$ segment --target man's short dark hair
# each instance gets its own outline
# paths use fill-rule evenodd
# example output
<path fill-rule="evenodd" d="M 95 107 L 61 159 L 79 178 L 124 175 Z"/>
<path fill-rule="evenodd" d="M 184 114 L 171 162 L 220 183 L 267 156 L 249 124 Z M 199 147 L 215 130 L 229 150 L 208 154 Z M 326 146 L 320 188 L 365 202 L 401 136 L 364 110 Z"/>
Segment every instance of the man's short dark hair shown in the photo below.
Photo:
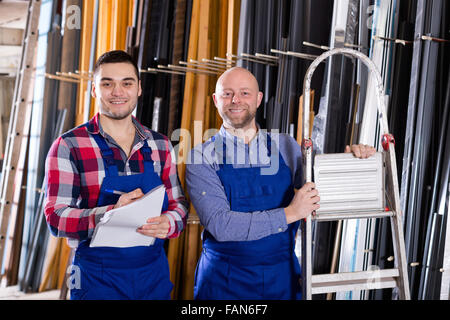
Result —
<path fill-rule="evenodd" d="M 110 51 L 106 52 L 100 56 L 96 62 L 95 66 L 93 71 L 95 75 L 99 68 L 102 64 L 111 63 L 129 63 L 134 67 L 138 81 L 140 79 L 139 74 L 139 70 L 136 64 L 130 55 L 124 51 L 120 50 L 113 50 L 115 51 Z"/>

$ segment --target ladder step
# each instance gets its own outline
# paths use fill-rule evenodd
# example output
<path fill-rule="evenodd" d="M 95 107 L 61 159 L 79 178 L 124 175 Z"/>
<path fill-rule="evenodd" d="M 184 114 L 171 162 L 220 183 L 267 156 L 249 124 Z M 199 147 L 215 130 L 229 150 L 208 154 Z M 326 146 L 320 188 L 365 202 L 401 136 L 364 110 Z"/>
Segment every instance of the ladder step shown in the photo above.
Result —
<path fill-rule="evenodd" d="M 312 294 L 318 294 L 342 291 L 365 290 L 389 288 L 393 288 L 397 286 L 396 278 L 399 277 L 399 270 L 395 268 L 393 269 L 374 270 L 368 271 L 352 272 L 329 274 L 312 275 L 311 285 L 312 283 Z"/>
<path fill-rule="evenodd" d="M 390 217 L 394 216 L 394 211 L 376 211 L 374 212 L 356 212 L 334 213 L 318 213 L 314 216 L 312 216 L 312 220 L 321 221 L 334 221 L 338 220 L 359 219 L 364 219 L 377 218 Z"/>

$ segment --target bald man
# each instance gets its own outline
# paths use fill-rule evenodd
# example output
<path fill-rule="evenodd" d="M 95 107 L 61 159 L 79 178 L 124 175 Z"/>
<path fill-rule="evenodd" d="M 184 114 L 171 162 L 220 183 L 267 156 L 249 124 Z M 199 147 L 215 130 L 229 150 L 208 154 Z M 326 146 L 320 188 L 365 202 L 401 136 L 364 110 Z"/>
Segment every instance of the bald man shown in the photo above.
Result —
<path fill-rule="evenodd" d="M 236 67 L 226 71 L 218 79 L 213 99 L 223 122 L 219 132 L 203 144 L 198 145 L 191 151 L 190 160 L 186 167 L 186 181 L 190 198 L 205 229 L 202 235 L 203 250 L 197 266 L 194 289 L 194 298 L 202 300 L 209 299 L 281 299 L 301 299 L 300 266 L 294 251 L 296 234 L 300 220 L 319 208 L 319 195 L 312 182 L 302 186 L 301 151 L 295 140 L 288 135 L 269 133 L 259 127 L 255 120 L 257 110 L 261 103 L 263 95 L 254 76 L 246 69 Z M 352 150 L 357 157 L 369 157 L 375 149 L 352 146 Z M 345 151 L 350 152 L 350 146 Z"/>

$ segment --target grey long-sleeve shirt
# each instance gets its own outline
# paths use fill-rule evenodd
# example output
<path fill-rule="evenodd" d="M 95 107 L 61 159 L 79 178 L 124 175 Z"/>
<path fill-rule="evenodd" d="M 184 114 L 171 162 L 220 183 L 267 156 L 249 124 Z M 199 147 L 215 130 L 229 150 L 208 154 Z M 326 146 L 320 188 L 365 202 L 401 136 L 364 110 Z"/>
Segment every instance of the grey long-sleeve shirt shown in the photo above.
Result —
<path fill-rule="evenodd" d="M 198 145 L 192 149 L 186 167 L 186 180 L 189 196 L 202 224 L 214 237 L 218 241 L 246 241 L 257 240 L 270 235 L 285 231 L 287 226 L 284 208 L 279 208 L 265 211 L 245 212 L 232 211 L 223 186 L 217 172 L 219 164 L 223 162 L 223 144 L 225 140 L 227 148 L 226 163 L 232 163 L 234 168 L 257 167 L 266 166 L 260 170 L 262 174 L 274 174 L 278 168 L 278 152 L 280 152 L 285 162 L 291 170 L 294 188 L 300 188 L 302 183 L 301 148 L 293 138 L 285 134 L 278 134 L 270 133 L 272 142 L 271 151 L 272 155 L 269 160 L 267 153 L 267 132 L 260 129 L 255 137 L 249 144 L 245 144 L 242 140 L 228 133 L 222 126 L 220 130 L 215 136 L 215 141 L 209 140 L 203 144 Z M 270 166 L 266 165 L 270 159 Z"/>

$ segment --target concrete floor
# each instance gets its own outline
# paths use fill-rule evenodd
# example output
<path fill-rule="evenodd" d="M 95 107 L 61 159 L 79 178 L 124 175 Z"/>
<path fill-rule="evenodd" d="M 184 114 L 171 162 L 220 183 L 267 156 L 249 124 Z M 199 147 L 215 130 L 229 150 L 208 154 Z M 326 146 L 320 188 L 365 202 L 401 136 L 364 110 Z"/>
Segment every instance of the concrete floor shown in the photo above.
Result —
<path fill-rule="evenodd" d="M 40 293 L 24 293 L 19 290 L 18 286 L 12 286 L 0 288 L 0 300 L 59 300 L 60 290 L 51 290 Z"/>

